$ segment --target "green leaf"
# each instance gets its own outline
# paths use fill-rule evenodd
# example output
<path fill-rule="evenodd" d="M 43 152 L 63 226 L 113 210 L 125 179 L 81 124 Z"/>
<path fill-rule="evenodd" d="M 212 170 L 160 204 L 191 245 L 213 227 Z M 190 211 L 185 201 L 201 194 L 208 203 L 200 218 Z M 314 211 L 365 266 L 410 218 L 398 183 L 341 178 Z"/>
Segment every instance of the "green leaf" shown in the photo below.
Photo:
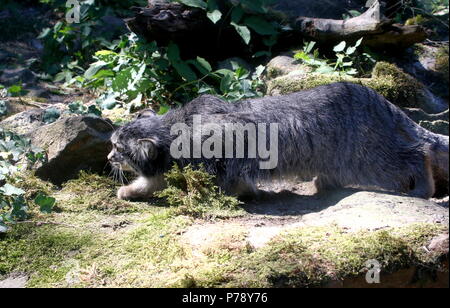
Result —
<path fill-rule="evenodd" d="M 264 57 L 262 56 L 270 57 L 271 55 L 272 54 L 268 51 L 258 51 L 260 52 L 256 52 L 252 57 L 253 58 Z"/>
<path fill-rule="evenodd" d="M 311 60 L 311 57 L 307 54 L 304 52 L 302 51 L 294 55 L 294 58 L 298 60 L 307 61 Z"/>
<path fill-rule="evenodd" d="M 363 40 L 363 37 L 357 41 L 354 47 L 359 47 L 361 44 Z"/>
<path fill-rule="evenodd" d="M 98 107 L 94 105 L 90 105 L 87 110 L 87 114 L 94 115 L 100 117 L 102 116 L 102 112 L 97 108 Z"/>
<path fill-rule="evenodd" d="M 261 17 L 257 16 L 250 16 L 245 19 L 244 23 L 251 28 L 256 32 L 261 35 L 275 35 L 278 33 L 274 26 L 270 23 Z"/>
<path fill-rule="evenodd" d="M 179 63 L 174 63 L 172 64 L 179 75 L 188 81 L 194 81 L 197 79 L 197 75 L 195 73 L 189 66 L 189 65 L 183 62 L 177 62 Z"/>
<path fill-rule="evenodd" d="M 221 89 L 222 93 L 226 93 L 229 92 L 233 77 L 233 75 L 231 74 L 225 74 L 221 80 L 220 87 L 220 91 Z"/>
<path fill-rule="evenodd" d="M 0 222 L 0 233 L 6 233 L 8 230 L 7 226 L 1 221 Z"/>
<path fill-rule="evenodd" d="M 49 124 L 54 122 L 59 118 L 61 114 L 59 110 L 55 108 L 49 108 L 47 109 L 46 109 L 43 115 L 43 119 L 44 123 Z"/>
<path fill-rule="evenodd" d="M 329 74 L 334 72 L 334 71 L 333 67 L 332 67 L 328 65 L 325 64 L 319 67 L 319 68 L 315 70 L 315 72 L 323 74 Z"/>
<path fill-rule="evenodd" d="M 348 55 L 352 55 L 356 50 L 356 47 L 351 47 L 353 46 L 349 47 L 348 47 L 345 53 Z"/>
<path fill-rule="evenodd" d="M 190 7 L 194 7 L 204 9 L 206 10 L 207 6 L 206 2 L 205 2 L 202 0 L 177 0 L 177 2 L 179 2 L 185 5 Z"/>
<path fill-rule="evenodd" d="M 207 12 L 207 17 L 215 24 L 221 19 L 222 15 L 222 13 L 218 10 L 214 10 L 211 12 Z"/>
<path fill-rule="evenodd" d="M 6 184 L 2 187 L 0 187 L 0 192 L 7 196 L 22 195 L 26 192 L 21 189 L 17 188 L 16 187 L 9 184 Z"/>
<path fill-rule="evenodd" d="M 248 45 L 251 39 L 251 34 L 249 29 L 245 26 L 241 26 L 233 22 L 231 22 L 231 25 L 235 28 L 237 32 L 241 37 L 247 45 Z"/>
<path fill-rule="evenodd" d="M 117 104 L 116 97 L 115 95 L 110 95 L 101 103 L 101 107 L 102 109 L 106 109 L 110 110 L 114 108 Z"/>
<path fill-rule="evenodd" d="M 179 48 L 175 43 L 171 42 L 172 43 L 169 43 L 167 50 L 167 55 L 171 63 L 179 61 L 181 61 L 180 52 Z"/>
<path fill-rule="evenodd" d="M 103 61 L 99 61 L 92 63 L 89 68 L 85 71 L 84 77 L 87 79 L 91 79 L 98 71 L 106 65 L 107 65 L 107 63 Z"/>
<path fill-rule="evenodd" d="M 41 39 L 45 38 L 50 34 L 51 30 L 50 28 L 45 28 L 39 35 L 37 38 L 37 39 Z"/>
<path fill-rule="evenodd" d="M 264 65 L 258 65 L 260 66 L 256 67 L 254 74 L 254 78 L 258 78 L 262 75 L 266 68 Z"/>
<path fill-rule="evenodd" d="M 0 116 L 4 116 L 6 115 L 8 111 L 7 106 L 5 101 L 0 101 Z"/>
<path fill-rule="evenodd" d="M 212 68 L 210 64 L 206 59 L 199 57 L 197 57 L 197 61 L 201 66 L 202 67 L 208 72 L 211 72 L 212 70 Z"/>
<path fill-rule="evenodd" d="M 362 13 L 356 10 L 349 10 L 348 12 L 352 17 L 356 17 L 361 15 Z"/>
<path fill-rule="evenodd" d="M 207 3 L 207 17 L 215 24 L 221 19 L 222 15 L 221 11 L 219 10 L 219 6 L 217 2 L 217 0 L 208 0 Z"/>
<path fill-rule="evenodd" d="M 114 77 L 115 75 L 115 74 L 112 70 L 108 70 L 102 69 L 93 76 L 92 79 L 103 79 L 109 77 Z"/>
<path fill-rule="evenodd" d="M 22 91 L 22 87 L 19 85 L 14 85 L 8 88 L 8 92 L 13 95 L 18 95 Z"/>
<path fill-rule="evenodd" d="M 169 59 L 170 62 L 175 69 L 179 75 L 188 81 L 193 81 L 197 79 L 197 77 L 194 71 L 190 68 L 188 64 L 181 60 L 179 48 L 176 44 L 172 43 L 170 43 L 167 50 L 167 55 Z"/>
<path fill-rule="evenodd" d="M 335 46 L 333 49 L 334 52 L 341 52 L 345 49 L 346 45 L 346 43 L 347 42 L 343 41 L 342 42 Z"/>
<path fill-rule="evenodd" d="M 160 105 L 160 108 L 157 114 L 159 115 L 163 115 L 169 111 L 170 110 L 170 106 L 166 105 Z"/>
<path fill-rule="evenodd" d="M 56 200 L 55 198 L 47 196 L 46 194 L 40 193 L 36 196 L 36 197 L 34 201 L 40 208 L 40 211 L 47 214 L 51 213 L 55 204 Z"/>

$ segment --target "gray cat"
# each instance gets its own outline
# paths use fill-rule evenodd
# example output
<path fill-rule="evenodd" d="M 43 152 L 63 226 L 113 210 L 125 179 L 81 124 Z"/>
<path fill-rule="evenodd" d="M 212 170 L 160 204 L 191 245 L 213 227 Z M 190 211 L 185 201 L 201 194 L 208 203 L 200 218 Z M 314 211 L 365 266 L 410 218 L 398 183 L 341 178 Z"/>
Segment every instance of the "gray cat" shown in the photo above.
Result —
<path fill-rule="evenodd" d="M 108 157 L 112 165 L 122 170 L 134 171 L 140 177 L 130 185 L 121 187 L 117 196 L 122 199 L 145 198 L 164 187 L 163 175 L 175 163 L 181 166 L 203 164 L 207 171 L 216 175 L 217 183 L 228 193 L 242 196 L 256 194 L 255 183 L 290 177 L 295 177 L 305 180 L 314 179 L 318 191 L 348 186 L 368 187 L 407 193 L 415 197 L 430 198 L 435 194 L 435 181 L 448 183 L 449 155 L 449 137 L 432 133 L 422 128 L 405 115 L 401 110 L 371 89 L 350 83 L 335 83 L 287 95 L 248 100 L 232 104 L 210 95 L 202 96 L 181 107 L 161 116 L 146 112 L 134 121 L 118 129 L 112 136 L 113 149 Z M 226 123 L 257 124 L 278 123 L 278 161 L 275 169 L 261 169 L 259 164 L 261 160 L 260 152 L 253 158 L 177 158 L 172 157 L 170 149 L 177 136 L 171 134 L 171 128 L 177 123 L 183 123 L 192 128 L 194 115 L 201 115 L 203 123 L 213 123 L 225 130 Z M 247 145 L 251 140 L 247 135 L 243 141 Z"/>

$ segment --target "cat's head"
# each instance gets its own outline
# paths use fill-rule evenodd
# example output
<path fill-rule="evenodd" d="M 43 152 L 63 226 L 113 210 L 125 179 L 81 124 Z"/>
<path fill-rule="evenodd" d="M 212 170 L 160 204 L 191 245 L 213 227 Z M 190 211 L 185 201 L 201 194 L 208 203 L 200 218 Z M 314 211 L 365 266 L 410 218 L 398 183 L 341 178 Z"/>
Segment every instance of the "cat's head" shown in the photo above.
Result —
<path fill-rule="evenodd" d="M 157 171 L 159 162 L 158 159 L 162 154 L 162 141 L 165 131 L 157 116 L 154 117 L 143 117 L 125 125 L 114 132 L 111 138 L 112 149 L 108 156 L 108 159 L 113 168 L 123 171 L 131 171 L 138 174 L 151 176 Z"/>

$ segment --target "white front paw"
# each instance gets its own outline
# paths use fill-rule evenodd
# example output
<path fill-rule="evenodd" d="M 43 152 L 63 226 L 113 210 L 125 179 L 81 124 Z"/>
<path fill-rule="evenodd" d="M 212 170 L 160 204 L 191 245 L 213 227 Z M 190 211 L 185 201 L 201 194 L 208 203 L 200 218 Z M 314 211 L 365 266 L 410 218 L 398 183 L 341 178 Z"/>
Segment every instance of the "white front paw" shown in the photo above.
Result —
<path fill-rule="evenodd" d="M 119 199 L 124 200 L 128 200 L 130 199 L 129 188 L 125 186 L 121 186 L 123 187 L 120 187 L 117 193 L 118 200 Z"/>

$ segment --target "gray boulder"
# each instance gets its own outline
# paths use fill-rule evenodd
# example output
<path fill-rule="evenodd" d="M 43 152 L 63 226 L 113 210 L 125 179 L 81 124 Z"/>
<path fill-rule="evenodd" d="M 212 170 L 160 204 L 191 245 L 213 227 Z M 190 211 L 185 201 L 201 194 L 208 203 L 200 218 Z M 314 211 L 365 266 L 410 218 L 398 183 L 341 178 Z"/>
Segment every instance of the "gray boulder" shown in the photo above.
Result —
<path fill-rule="evenodd" d="M 36 175 L 57 185 L 76 177 L 80 170 L 102 173 L 107 165 L 107 156 L 111 147 L 109 139 L 115 128 L 111 121 L 93 116 L 75 116 L 65 112 L 66 106 L 62 104 L 57 104 L 45 109 L 31 109 L 12 116 L 0 122 L 0 126 L 5 129 L 30 138 L 32 144 L 45 150 L 47 154 L 47 162 L 39 165 L 36 170 Z M 53 123 L 48 124 L 49 120 Z"/>
<path fill-rule="evenodd" d="M 13 115 L 8 117 L 0 122 L 0 126 L 5 129 L 9 130 L 21 135 L 26 135 L 34 131 L 42 126 L 46 125 L 47 116 L 53 111 L 57 109 L 60 114 L 60 118 L 66 117 L 70 116 L 62 112 L 68 108 L 63 104 L 56 104 L 45 108 L 35 108 L 24 111 Z M 15 113 L 13 108 L 18 109 L 20 105 L 15 104 L 15 108 L 12 104 L 8 104 L 10 113 Z"/>
<path fill-rule="evenodd" d="M 305 226 L 318 226 L 334 224 L 346 229 L 353 230 L 376 230 L 391 227 L 401 227 L 420 223 L 448 225 L 449 221 L 449 214 L 448 207 L 442 206 L 432 201 L 389 193 L 365 191 L 362 191 L 353 193 L 342 199 L 334 205 L 327 208 L 321 211 L 302 216 L 301 224 Z M 340 194 L 340 192 L 336 192 L 333 194 Z"/>
<path fill-rule="evenodd" d="M 115 128 L 111 122 L 98 117 L 84 116 L 75 116 L 61 119 L 51 124 L 45 125 L 32 132 L 28 135 L 31 139 L 33 145 L 43 148 L 47 151 L 48 161 L 36 170 L 36 175 L 42 179 L 50 181 L 55 184 L 59 185 L 68 180 L 77 177 L 79 171 L 83 170 L 100 173 L 104 171 L 107 165 L 107 156 L 111 148 L 109 139 Z"/>

